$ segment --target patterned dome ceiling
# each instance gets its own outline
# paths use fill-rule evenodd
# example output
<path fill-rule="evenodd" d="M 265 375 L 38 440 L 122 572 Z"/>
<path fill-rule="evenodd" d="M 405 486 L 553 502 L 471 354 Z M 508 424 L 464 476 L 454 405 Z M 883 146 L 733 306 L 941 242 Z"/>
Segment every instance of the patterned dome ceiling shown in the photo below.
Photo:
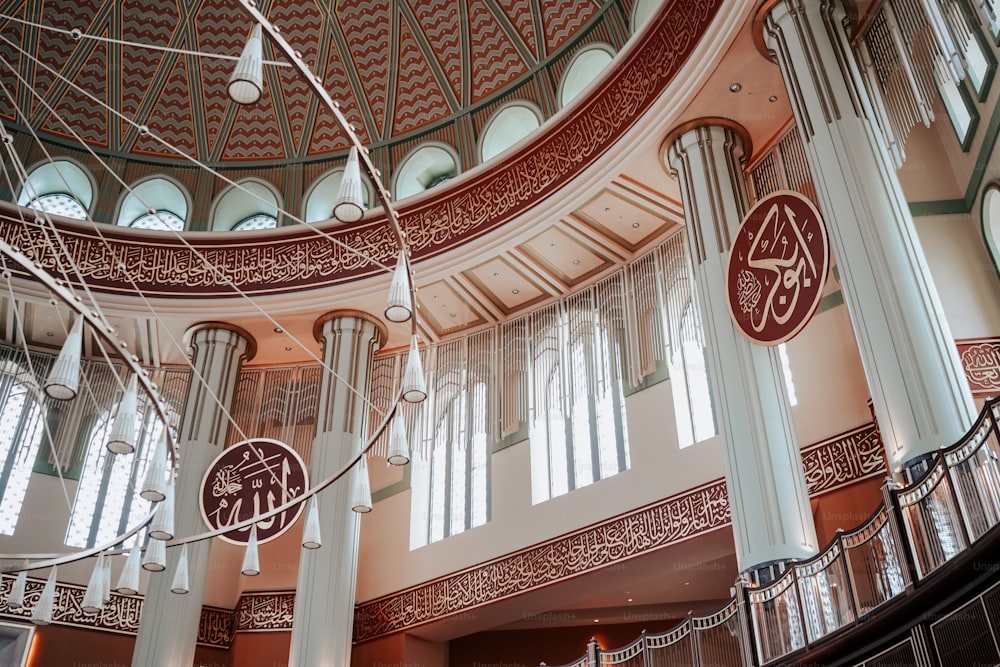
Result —
<path fill-rule="evenodd" d="M 178 159 L 178 154 L 124 119 L 131 119 L 181 151 L 207 163 L 309 161 L 345 151 L 349 143 L 330 114 L 321 108 L 293 68 L 265 64 L 265 91 L 259 103 L 243 107 L 229 101 L 225 88 L 235 62 L 192 52 L 238 56 L 251 26 L 250 16 L 233 0 L 47 0 L 44 4 L 2 0 L 0 26 L 0 82 L 7 93 L 17 95 L 17 108 L 0 103 L 0 116 L 16 126 L 29 125 L 54 139 L 74 141 L 74 131 L 98 151 L 140 157 Z M 492 113 L 510 98 L 531 101 L 548 117 L 556 111 L 559 81 L 574 52 L 583 44 L 601 42 L 616 50 L 628 39 L 632 0 L 302 0 L 286 3 L 264 0 L 259 7 L 310 65 L 381 162 L 395 163 L 419 141 L 433 139 L 455 146 L 465 169 L 475 163 L 477 135 Z M 137 47 L 133 43 L 158 46 L 188 53 Z M 265 37 L 265 59 L 277 58 Z"/>

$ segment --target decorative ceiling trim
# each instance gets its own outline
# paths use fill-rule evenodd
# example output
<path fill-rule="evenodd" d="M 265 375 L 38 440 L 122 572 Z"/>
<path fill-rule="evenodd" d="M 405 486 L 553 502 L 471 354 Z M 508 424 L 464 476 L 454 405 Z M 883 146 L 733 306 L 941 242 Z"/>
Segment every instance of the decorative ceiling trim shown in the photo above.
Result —
<path fill-rule="evenodd" d="M 671 0 L 663 9 L 656 24 L 589 98 L 557 121 L 544 126 L 539 140 L 475 179 L 457 179 L 434 197 L 401 208 L 401 223 L 415 261 L 436 256 L 501 227 L 558 190 L 607 151 L 657 99 L 693 51 L 721 5 L 723 0 Z M 97 290 L 132 294 L 137 288 L 150 296 L 223 297 L 236 295 L 230 284 L 251 295 L 301 290 L 340 284 L 383 272 L 377 265 L 306 230 L 270 234 L 267 238 L 232 236 L 223 241 L 190 238 L 191 250 L 167 235 L 142 235 L 111 229 L 99 233 L 80 223 L 62 222 L 58 224 L 80 276 Z M 384 265 L 394 264 L 389 228 L 380 212 L 371 215 L 372 221 L 344 229 L 327 230 L 330 235 Z M 9 213 L 0 220 L 0 236 L 25 250 L 44 247 L 43 230 Z M 76 277 L 65 274 L 59 266 L 46 266 L 62 278 L 76 283 Z M 689 27 L 678 34 L 676 25 Z"/>

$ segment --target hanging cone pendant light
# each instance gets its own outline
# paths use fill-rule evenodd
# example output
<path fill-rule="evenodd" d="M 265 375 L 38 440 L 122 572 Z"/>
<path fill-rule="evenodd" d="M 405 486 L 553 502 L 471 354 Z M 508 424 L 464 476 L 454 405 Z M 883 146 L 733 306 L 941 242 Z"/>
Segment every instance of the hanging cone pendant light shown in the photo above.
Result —
<path fill-rule="evenodd" d="M 352 511 L 359 513 L 369 513 L 372 509 L 372 502 L 368 469 L 365 456 L 362 456 L 354 472 L 355 479 L 352 504 Z"/>
<path fill-rule="evenodd" d="M 365 205 L 363 197 L 363 184 L 361 178 L 358 150 L 356 146 L 352 146 L 347 160 L 338 192 L 338 196 L 333 208 L 333 215 L 338 221 L 346 223 L 355 222 L 361 219 L 365 212 Z"/>
<path fill-rule="evenodd" d="M 26 586 L 27 571 L 22 569 L 17 575 L 7 598 L 6 604 L 9 609 L 14 610 L 21 609 L 24 605 L 24 598 Z"/>
<path fill-rule="evenodd" d="M 259 575 L 260 570 L 257 533 L 256 524 L 252 524 L 250 534 L 243 560 L 241 570 L 243 575 L 250 576 L 254 576 Z"/>
<path fill-rule="evenodd" d="M 401 389 L 402 399 L 411 403 L 419 403 L 426 399 L 427 393 L 423 369 L 418 346 L 417 335 L 412 335 L 411 343 Z"/>
<path fill-rule="evenodd" d="M 44 384 L 44 391 L 49 397 L 59 400 L 69 400 L 75 398 L 78 392 L 80 376 L 83 335 L 83 317 L 78 316 L 75 320 L 56 360 Z"/>
<path fill-rule="evenodd" d="M 102 568 L 102 584 L 101 588 L 102 602 L 106 604 L 111 598 L 111 593 L 110 582 L 112 574 L 111 571 L 111 561 L 110 556 L 105 556 Z"/>
<path fill-rule="evenodd" d="M 154 540 L 171 540 L 174 536 L 174 507 L 175 503 L 174 494 L 175 489 L 172 480 L 168 480 L 164 490 L 164 498 L 157 507 L 155 515 L 150 524 L 149 537 Z"/>
<path fill-rule="evenodd" d="M 117 411 L 107 443 L 108 450 L 116 454 L 128 454 L 134 451 L 135 447 L 136 419 L 138 396 L 138 377 L 133 373 L 129 379 L 125 391 L 119 404 Z"/>
<path fill-rule="evenodd" d="M 318 506 L 318 499 L 315 495 L 310 498 L 306 516 L 306 521 L 303 533 L 302 546 L 307 549 L 318 549 L 322 545 Z"/>
<path fill-rule="evenodd" d="M 44 586 L 40 597 L 32 613 L 31 620 L 35 625 L 48 625 L 52 622 L 57 572 L 57 567 L 53 566 L 50 571 L 49 576 Z"/>
<path fill-rule="evenodd" d="M 137 543 L 132 549 L 127 557 L 126 562 L 120 575 L 115 590 L 119 593 L 125 595 L 138 595 L 139 577 L 141 550 Z"/>
<path fill-rule="evenodd" d="M 182 545 L 180 554 L 171 587 L 171 592 L 178 594 L 187 594 L 189 590 L 188 563 L 188 557 L 187 544 Z"/>
<path fill-rule="evenodd" d="M 228 82 L 227 91 L 230 98 L 238 104 L 253 104 L 261 98 L 263 88 L 262 57 L 262 30 L 260 24 L 255 24 L 252 29 L 236 67 Z"/>
<path fill-rule="evenodd" d="M 166 545 L 164 540 L 148 539 L 145 554 L 142 564 L 142 568 L 151 572 L 161 572 L 166 569 Z"/>
<path fill-rule="evenodd" d="M 389 465 L 399 466 L 406 465 L 410 459 L 410 450 L 405 428 L 403 416 L 397 407 L 397 411 L 392 421 L 387 458 Z"/>
<path fill-rule="evenodd" d="M 400 250 L 394 271 L 384 315 L 389 321 L 398 323 L 408 321 L 412 315 L 412 304 L 410 288 L 410 279 L 405 256 L 405 251 Z"/>
<path fill-rule="evenodd" d="M 160 502 L 165 498 L 167 482 L 167 445 L 166 432 L 164 427 L 154 449 L 153 456 L 148 465 L 144 482 L 139 494 L 143 499 L 153 502 Z"/>
<path fill-rule="evenodd" d="M 103 581 L 104 573 L 104 555 L 100 554 L 97 558 L 81 605 L 81 611 L 87 615 L 95 615 L 100 613 L 103 607 L 103 593 L 104 585 Z"/>

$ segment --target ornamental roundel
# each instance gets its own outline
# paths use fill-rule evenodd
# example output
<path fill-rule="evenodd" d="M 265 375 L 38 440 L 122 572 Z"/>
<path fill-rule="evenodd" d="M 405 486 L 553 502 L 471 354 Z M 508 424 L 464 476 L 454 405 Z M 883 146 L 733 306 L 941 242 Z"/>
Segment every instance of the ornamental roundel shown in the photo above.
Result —
<path fill-rule="evenodd" d="M 728 264 L 726 282 L 730 314 L 739 331 L 752 342 L 767 346 L 775 345 L 793 338 L 809 321 L 819 305 L 829 267 L 829 246 L 824 224 L 816 208 L 809 199 L 793 191 L 778 191 L 759 201 L 744 218 L 733 242 Z"/>
<path fill-rule="evenodd" d="M 296 452 L 282 442 L 269 439 L 253 439 L 240 442 L 226 449 L 212 462 L 203 478 L 199 500 L 203 519 L 211 531 L 238 523 L 274 509 L 302 495 L 308 488 L 308 475 L 304 462 Z M 263 543 L 282 535 L 297 519 L 304 504 L 300 504 L 256 523 L 258 543 Z M 250 527 L 219 535 L 223 539 L 234 544 L 245 544 L 249 541 Z"/>

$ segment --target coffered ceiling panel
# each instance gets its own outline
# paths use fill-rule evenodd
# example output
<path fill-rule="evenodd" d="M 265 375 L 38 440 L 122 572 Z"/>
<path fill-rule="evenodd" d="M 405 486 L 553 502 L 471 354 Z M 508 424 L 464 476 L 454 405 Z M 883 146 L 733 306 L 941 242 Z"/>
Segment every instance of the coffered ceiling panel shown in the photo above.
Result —
<path fill-rule="evenodd" d="M 537 303 L 551 296 L 553 292 L 546 288 L 527 271 L 508 256 L 498 257 L 465 271 L 463 275 L 473 285 L 479 289 L 484 298 L 504 315 L 508 315 Z"/>
<path fill-rule="evenodd" d="M 610 189 L 605 189 L 578 210 L 576 214 L 582 222 L 604 235 L 623 248 L 633 251 L 643 246 L 656 236 L 667 233 L 679 224 L 683 216 L 679 205 L 669 207 L 669 202 L 655 200 L 637 193 L 626 193 Z"/>
<path fill-rule="evenodd" d="M 447 281 L 439 281 L 421 287 L 418 293 L 418 298 L 422 323 L 431 329 L 438 338 L 455 332 L 485 324 L 487 321 L 475 307 L 468 296 Z"/>
<path fill-rule="evenodd" d="M 546 230 L 518 248 L 536 262 L 538 266 L 546 275 L 565 287 L 570 287 L 578 284 L 613 265 L 613 259 L 596 245 L 586 243 L 565 229 L 554 226 Z"/>

